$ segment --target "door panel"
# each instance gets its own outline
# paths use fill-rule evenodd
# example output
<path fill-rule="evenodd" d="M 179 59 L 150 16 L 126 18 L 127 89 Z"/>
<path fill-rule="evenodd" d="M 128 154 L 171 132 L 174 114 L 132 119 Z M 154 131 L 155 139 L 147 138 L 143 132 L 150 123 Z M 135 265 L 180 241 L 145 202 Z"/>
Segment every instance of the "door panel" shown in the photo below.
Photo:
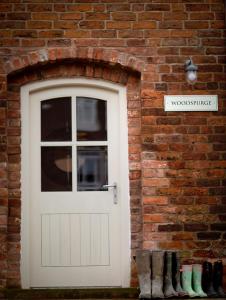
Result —
<path fill-rule="evenodd" d="M 102 185 L 117 183 L 117 190 L 120 191 L 120 171 L 119 159 L 120 155 L 119 130 L 119 98 L 117 93 L 93 88 L 75 88 L 66 87 L 41 91 L 34 93 L 30 96 L 30 145 L 30 252 L 30 287 L 89 286 L 118 286 L 122 285 L 121 270 L 121 236 L 122 226 L 121 222 L 122 206 L 119 191 L 117 195 L 117 204 L 114 203 L 113 188 L 104 189 Z"/>
<path fill-rule="evenodd" d="M 108 214 L 45 214 L 41 216 L 42 237 L 41 241 L 42 249 L 41 258 L 43 267 L 82 266 L 108 266 L 110 262 L 109 227 L 109 218 Z"/>

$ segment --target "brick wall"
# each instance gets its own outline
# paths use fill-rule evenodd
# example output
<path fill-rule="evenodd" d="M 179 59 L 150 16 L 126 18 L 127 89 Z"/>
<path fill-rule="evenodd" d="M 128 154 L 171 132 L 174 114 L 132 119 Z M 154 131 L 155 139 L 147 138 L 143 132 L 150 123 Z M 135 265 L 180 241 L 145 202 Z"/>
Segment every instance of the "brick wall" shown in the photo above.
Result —
<path fill-rule="evenodd" d="M 54 0 L 50 3 L 46 0 L 2 0 L 0 4 L 0 91 L 0 252 L 0 286 L 20 286 L 19 262 L 20 258 L 20 195 L 20 108 L 19 89 L 22 84 L 32 81 L 64 76 L 82 76 L 99 78 L 127 85 L 129 140 L 129 150 L 132 238 L 132 255 L 136 248 L 181 250 L 185 261 L 200 261 L 207 258 L 226 257 L 225 247 L 226 243 L 226 135 L 226 84 L 225 67 L 226 57 L 224 11 L 224 0 L 175 1 L 149 0 L 140 1 L 134 0 L 88 0 L 66 1 Z M 219 98 L 219 112 L 166 112 L 163 108 L 163 98 L 164 94 L 217 94 Z M 192 87 L 185 82 L 184 63 L 190 55 L 199 68 L 197 83 Z M 74 62 L 73 67 L 67 63 L 69 59 Z M 133 276 L 132 285 L 136 285 L 136 280 Z"/>

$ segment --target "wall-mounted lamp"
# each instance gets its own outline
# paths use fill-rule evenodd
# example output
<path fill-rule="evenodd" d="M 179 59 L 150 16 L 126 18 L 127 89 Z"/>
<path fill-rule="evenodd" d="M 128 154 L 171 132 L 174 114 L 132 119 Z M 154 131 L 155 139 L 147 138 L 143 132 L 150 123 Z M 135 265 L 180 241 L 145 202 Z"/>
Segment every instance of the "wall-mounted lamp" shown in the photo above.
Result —
<path fill-rule="evenodd" d="M 198 69 L 197 65 L 193 64 L 193 62 L 191 58 L 185 62 L 185 66 L 186 76 L 187 82 L 190 84 L 194 84 L 196 82 L 197 78 L 197 71 Z"/>

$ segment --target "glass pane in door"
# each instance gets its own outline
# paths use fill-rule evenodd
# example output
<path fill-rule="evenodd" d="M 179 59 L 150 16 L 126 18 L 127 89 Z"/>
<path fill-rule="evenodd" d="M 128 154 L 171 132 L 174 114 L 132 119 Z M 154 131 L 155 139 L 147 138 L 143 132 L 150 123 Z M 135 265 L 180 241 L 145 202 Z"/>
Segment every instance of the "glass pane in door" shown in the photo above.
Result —
<path fill-rule="evenodd" d="M 41 101 L 41 141 L 71 141 L 71 97 L 60 97 L 62 98 L 57 98 Z"/>
<path fill-rule="evenodd" d="M 108 183 L 108 176 L 107 153 L 107 146 L 78 146 L 77 149 L 77 187 L 78 191 L 98 191 L 103 190 L 102 186 Z"/>
<path fill-rule="evenodd" d="M 77 141 L 107 141 L 107 119 L 106 115 L 107 111 L 107 105 L 106 101 L 98 99 L 93 98 L 81 97 L 77 97 L 76 102 L 77 137 Z"/>
<path fill-rule="evenodd" d="M 41 149 L 41 191 L 47 192 L 56 191 L 72 191 L 72 150 L 70 146 L 42 146 Z"/>

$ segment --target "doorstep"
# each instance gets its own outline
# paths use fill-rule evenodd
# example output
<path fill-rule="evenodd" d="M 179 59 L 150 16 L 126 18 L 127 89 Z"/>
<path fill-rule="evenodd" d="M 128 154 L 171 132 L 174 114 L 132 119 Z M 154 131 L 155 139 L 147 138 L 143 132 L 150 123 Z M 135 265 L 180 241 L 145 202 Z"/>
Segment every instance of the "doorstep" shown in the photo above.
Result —
<path fill-rule="evenodd" d="M 61 299 L 69 300 L 70 299 L 99 300 L 105 299 L 106 300 L 115 300 L 113 299 L 124 300 L 129 299 L 134 300 L 138 299 L 139 294 L 139 290 L 136 288 L 88 288 L 86 289 L 4 289 L 0 290 L 0 299 L 9 300 L 13 299 L 22 300 L 31 300 L 36 299 L 45 300 L 50 299 L 54 300 Z M 178 300 L 180 299 L 187 300 L 192 298 L 169 298 L 172 300 Z M 211 299 L 209 298 L 196 298 L 194 299 L 204 300 Z M 216 300 L 221 300 L 224 298 L 213 298 Z"/>
<path fill-rule="evenodd" d="M 67 289 L 15 289 L 6 289 L 0 290 L 0 299 L 23 299 L 27 300 L 40 299 L 99 299 L 137 299 L 139 294 L 137 288 L 101 288 Z"/>

